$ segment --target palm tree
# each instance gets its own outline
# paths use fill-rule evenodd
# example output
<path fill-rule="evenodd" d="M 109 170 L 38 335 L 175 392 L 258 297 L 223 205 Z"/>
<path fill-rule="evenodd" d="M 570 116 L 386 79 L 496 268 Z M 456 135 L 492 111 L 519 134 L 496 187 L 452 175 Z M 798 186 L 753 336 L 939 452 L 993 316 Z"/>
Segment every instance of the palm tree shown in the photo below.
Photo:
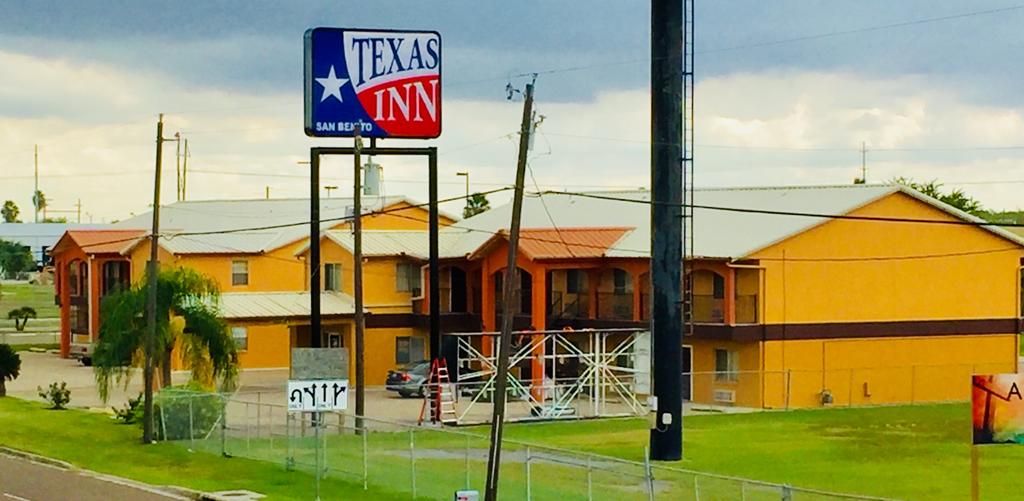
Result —
<path fill-rule="evenodd" d="M 8 311 L 8 319 L 14 320 L 16 331 L 20 332 L 24 331 L 27 321 L 31 318 L 37 318 L 37 312 L 31 307 L 26 306 Z"/>
<path fill-rule="evenodd" d="M 226 324 L 218 315 L 218 288 L 215 281 L 189 268 L 178 268 L 159 271 L 157 282 L 156 338 L 154 344 L 154 366 L 160 369 L 162 387 L 169 387 L 171 379 L 171 358 L 174 347 L 178 346 L 185 367 L 191 369 L 192 379 L 206 387 L 212 387 L 218 384 L 223 388 L 233 387 L 237 373 L 237 353 L 235 343 Z M 99 339 L 92 360 L 101 399 L 106 402 L 112 383 L 128 387 L 133 367 L 141 367 L 144 363 L 144 345 L 147 329 L 146 313 L 147 279 L 131 287 L 106 296 L 101 304 L 101 323 Z"/>
<path fill-rule="evenodd" d="M 484 194 L 478 193 L 473 193 L 466 201 L 466 207 L 464 208 L 463 215 L 464 218 L 469 218 L 486 211 L 490 209 L 489 202 Z"/>
<path fill-rule="evenodd" d="M 21 362 L 20 357 L 8 344 L 0 344 L 0 397 L 6 397 L 6 381 L 16 379 L 19 375 Z"/>
<path fill-rule="evenodd" d="M 8 200 L 4 202 L 2 209 L 0 209 L 4 222 L 9 223 L 13 223 L 18 222 L 18 215 L 20 214 L 20 210 L 14 201 Z"/>

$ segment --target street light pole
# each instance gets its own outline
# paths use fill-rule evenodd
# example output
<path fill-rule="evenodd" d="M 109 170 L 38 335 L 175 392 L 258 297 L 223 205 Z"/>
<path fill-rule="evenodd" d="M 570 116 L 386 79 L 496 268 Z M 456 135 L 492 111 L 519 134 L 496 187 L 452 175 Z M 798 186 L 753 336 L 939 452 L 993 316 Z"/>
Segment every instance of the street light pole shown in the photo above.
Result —
<path fill-rule="evenodd" d="M 456 175 L 460 177 L 465 177 L 465 200 L 466 208 L 470 208 L 470 197 L 469 176 L 469 172 L 457 172 Z"/>

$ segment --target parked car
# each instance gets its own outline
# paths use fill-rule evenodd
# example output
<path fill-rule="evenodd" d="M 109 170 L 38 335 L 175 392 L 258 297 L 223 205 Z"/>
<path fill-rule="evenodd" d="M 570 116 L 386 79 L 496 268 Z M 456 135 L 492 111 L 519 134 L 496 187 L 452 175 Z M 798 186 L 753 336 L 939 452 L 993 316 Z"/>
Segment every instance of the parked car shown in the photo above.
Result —
<path fill-rule="evenodd" d="M 421 361 L 408 364 L 395 370 L 389 370 L 386 381 L 386 390 L 397 392 L 401 397 L 406 398 L 414 396 L 423 397 L 427 391 L 426 386 L 430 368 L 430 361 Z"/>

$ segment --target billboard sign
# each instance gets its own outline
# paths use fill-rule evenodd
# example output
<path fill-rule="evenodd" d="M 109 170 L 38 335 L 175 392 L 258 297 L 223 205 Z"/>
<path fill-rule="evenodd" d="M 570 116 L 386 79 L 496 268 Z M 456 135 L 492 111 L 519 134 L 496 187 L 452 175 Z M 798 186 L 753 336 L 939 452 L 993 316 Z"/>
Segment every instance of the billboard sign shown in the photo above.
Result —
<path fill-rule="evenodd" d="M 1024 374 L 1001 374 L 997 375 L 976 375 L 972 377 L 973 444 L 988 444 L 1003 443 L 1024 444 L 1024 381 Z"/>
<path fill-rule="evenodd" d="M 362 137 L 393 138 L 437 138 L 441 131 L 441 37 L 437 31 L 369 30 L 319 27 L 305 32 L 305 70 L 304 87 L 305 134 L 314 137 L 352 137 L 359 126 Z"/>

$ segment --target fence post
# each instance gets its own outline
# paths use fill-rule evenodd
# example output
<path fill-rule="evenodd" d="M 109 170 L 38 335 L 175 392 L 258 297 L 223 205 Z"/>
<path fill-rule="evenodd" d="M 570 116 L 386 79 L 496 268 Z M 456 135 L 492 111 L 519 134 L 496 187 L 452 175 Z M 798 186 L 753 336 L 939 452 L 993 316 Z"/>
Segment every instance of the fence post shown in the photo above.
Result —
<path fill-rule="evenodd" d="M 250 435 L 250 425 L 249 421 L 250 415 L 250 404 L 247 400 L 245 403 L 245 410 L 244 425 L 246 440 L 246 450 L 247 454 L 251 454 Z"/>
<path fill-rule="evenodd" d="M 746 489 L 747 485 L 745 481 L 741 481 L 741 501 L 746 501 Z"/>
<path fill-rule="evenodd" d="M 362 458 L 363 462 L 363 485 L 364 491 L 368 489 L 368 443 L 367 445 L 368 435 L 364 430 L 360 431 L 358 430 L 356 431 L 361 433 L 362 437 L 362 448 L 363 454 Z"/>
<path fill-rule="evenodd" d="M 788 410 L 790 409 L 792 373 L 792 369 L 787 369 L 786 374 L 785 402 L 785 409 Z"/>
<path fill-rule="evenodd" d="M 531 472 L 531 450 L 528 445 L 525 452 L 526 456 L 525 461 L 526 487 L 526 501 L 532 501 L 532 495 Z"/>
<path fill-rule="evenodd" d="M 194 443 L 194 438 L 195 432 L 194 428 L 193 407 L 193 398 L 189 397 L 189 424 L 190 452 L 192 452 L 195 450 Z"/>
<path fill-rule="evenodd" d="M 654 488 L 653 475 L 650 460 L 649 450 L 647 446 L 644 449 L 644 472 L 648 496 L 649 501 L 654 501 Z M 589 475 L 589 457 L 588 459 L 588 477 Z"/>
<path fill-rule="evenodd" d="M 467 434 L 465 437 L 466 441 L 465 458 L 465 474 L 466 480 L 465 487 L 467 490 L 471 490 L 470 471 L 471 473 L 470 464 L 470 436 Z"/>
<path fill-rule="evenodd" d="M 414 434 L 414 430 L 410 429 L 409 434 L 410 441 L 409 442 L 410 451 L 411 471 L 411 476 L 412 496 L 414 499 L 417 497 L 416 480 L 416 466 L 415 453 Z"/>
<path fill-rule="evenodd" d="M 781 501 L 792 501 L 792 490 L 790 486 L 785 484 L 781 486 Z"/>
<path fill-rule="evenodd" d="M 592 462 L 591 457 L 588 453 L 587 458 L 587 497 L 588 501 L 592 501 L 593 498 L 592 493 Z"/>
<path fill-rule="evenodd" d="M 227 425 L 226 421 L 227 419 L 226 410 L 227 404 L 226 399 L 223 395 L 217 394 L 220 398 L 221 408 L 221 452 L 223 457 L 229 457 L 226 448 L 226 435 Z"/>
<path fill-rule="evenodd" d="M 273 411 L 274 407 L 269 405 L 268 409 L 269 417 L 268 415 L 269 427 L 269 438 L 270 448 L 272 452 L 274 449 L 274 434 L 273 430 L 274 428 Z"/>
<path fill-rule="evenodd" d="M 699 501 L 700 497 L 699 476 L 695 474 L 694 477 L 694 497 L 695 501 Z"/>
<path fill-rule="evenodd" d="M 261 414 L 262 414 L 261 410 L 262 406 L 261 401 L 261 394 L 259 391 L 257 394 L 257 416 L 256 431 L 257 439 L 261 438 Z"/>

